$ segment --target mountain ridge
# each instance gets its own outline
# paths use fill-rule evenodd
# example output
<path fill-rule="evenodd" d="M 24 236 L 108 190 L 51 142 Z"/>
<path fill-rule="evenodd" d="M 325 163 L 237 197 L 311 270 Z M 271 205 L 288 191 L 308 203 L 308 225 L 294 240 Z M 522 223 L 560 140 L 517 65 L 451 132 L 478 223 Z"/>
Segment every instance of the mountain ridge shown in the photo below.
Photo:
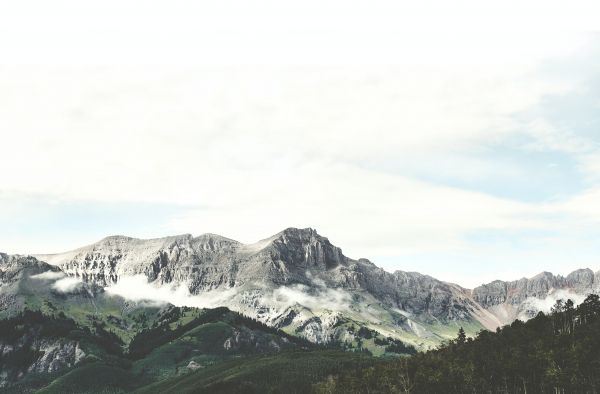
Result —
<path fill-rule="evenodd" d="M 348 331 L 338 330 L 340 317 L 350 327 L 350 321 L 361 321 L 368 327 L 407 341 L 416 346 L 427 347 L 450 336 L 449 328 L 464 324 L 474 332 L 482 328 L 493 329 L 518 318 L 526 320 L 543 308 L 538 303 L 549 297 L 561 296 L 566 292 L 581 294 L 598 290 L 600 274 L 588 269 L 577 270 L 564 277 L 547 272 L 513 281 L 495 281 L 470 289 L 417 272 L 385 271 L 366 258 L 353 259 L 344 255 L 342 250 L 312 228 L 301 229 L 290 227 L 252 244 L 246 244 L 216 234 L 206 233 L 196 237 L 186 234 L 146 240 L 123 236 L 111 236 L 89 245 L 68 252 L 50 255 L 33 255 L 60 267 L 67 275 L 101 286 L 110 286 L 129 276 L 142 275 L 154 285 L 184 285 L 191 295 L 234 294 L 221 301 L 225 306 L 250 315 L 267 324 L 283 327 L 318 342 L 348 337 Z M 337 304 L 323 301 L 335 299 Z"/>
<path fill-rule="evenodd" d="M 144 239 L 122 235 L 113 235 L 105 237 L 98 241 L 85 246 L 64 252 L 48 254 L 30 254 L 34 257 L 53 265 L 60 265 L 56 261 L 58 257 L 65 257 L 88 248 L 97 246 L 110 241 L 128 241 L 142 244 L 147 243 L 165 243 L 169 241 L 194 241 L 207 240 L 207 243 L 213 240 L 217 240 L 239 246 L 243 251 L 260 251 L 275 241 L 290 234 L 299 233 L 315 234 L 324 241 L 329 242 L 329 239 L 318 234 L 316 230 L 312 228 L 299 228 L 289 227 L 269 237 L 265 238 L 253 243 L 246 244 L 230 238 L 213 233 L 204 233 L 194 237 L 193 235 L 188 233 L 170 236 Z M 422 275 L 449 284 L 455 285 L 465 290 L 473 292 L 483 287 L 499 283 L 510 283 L 522 281 L 533 281 L 541 277 L 545 277 L 549 279 L 565 279 L 570 282 L 574 282 L 573 277 L 585 272 L 587 277 L 591 277 L 588 284 L 600 282 L 600 270 L 595 272 L 588 267 L 576 269 L 565 276 L 547 271 L 543 271 L 531 277 L 524 277 L 514 280 L 505 280 L 497 279 L 471 288 L 463 286 L 459 283 L 441 280 L 429 274 L 424 274 L 417 271 L 408 271 L 396 270 L 392 272 L 385 271 L 393 275 L 397 273 Z M 367 258 L 360 258 L 355 261 L 370 264 L 378 268 L 377 265 Z M 341 248 L 335 247 L 342 254 Z"/>

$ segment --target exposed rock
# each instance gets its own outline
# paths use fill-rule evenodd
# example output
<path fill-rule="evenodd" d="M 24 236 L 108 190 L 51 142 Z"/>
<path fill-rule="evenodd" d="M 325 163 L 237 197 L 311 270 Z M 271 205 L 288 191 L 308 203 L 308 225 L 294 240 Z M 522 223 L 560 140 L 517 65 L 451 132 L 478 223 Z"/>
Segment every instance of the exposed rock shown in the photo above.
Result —
<path fill-rule="evenodd" d="M 245 327 L 233 331 L 232 336 L 228 338 L 224 341 L 223 348 L 228 351 L 259 351 L 261 352 L 280 351 L 280 345 L 270 337 L 261 335 L 257 335 L 254 331 Z"/>
<path fill-rule="evenodd" d="M 38 343 L 34 343 L 29 347 L 34 351 L 38 352 L 42 355 L 28 368 L 28 372 L 54 372 L 75 365 L 81 361 L 85 355 L 78 342 L 58 340 L 43 340 Z"/>
<path fill-rule="evenodd" d="M 193 371 L 199 369 L 204 368 L 204 366 L 199 364 L 193 360 L 191 360 L 186 367 L 188 369 Z"/>
<path fill-rule="evenodd" d="M 14 354 L 28 354 L 31 361 L 26 365 L 12 368 L 8 365 L 0 377 L 0 387 L 5 387 L 16 381 L 24 376 L 28 373 L 39 372 L 54 372 L 77 365 L 83 360 L 86 354 L 81 348 L 77 341 L 63 339 L 41 338 L 32 331 L 20 338 L 9 343 L 4 340 L 0 340 L 0 358 L 8 359 Z"/>
<path fill-rule="evenodd" d="M 556 276 L 548 272 L 543 272 L 529 279 L 525 278 L 510 282 L 496 281 L 475 288 L 472 293 L 474 301 L 487 308 L 502 304 L 519 305 L 529 298 L 545 299 L 550 293 L 556 290 L 569 290 L 577 294 L 583 294 L 597 291 L 600 287 L 595 274 L 589 269 L 580 269 L 569 274 L 566 278 L 559 275 Z"/>

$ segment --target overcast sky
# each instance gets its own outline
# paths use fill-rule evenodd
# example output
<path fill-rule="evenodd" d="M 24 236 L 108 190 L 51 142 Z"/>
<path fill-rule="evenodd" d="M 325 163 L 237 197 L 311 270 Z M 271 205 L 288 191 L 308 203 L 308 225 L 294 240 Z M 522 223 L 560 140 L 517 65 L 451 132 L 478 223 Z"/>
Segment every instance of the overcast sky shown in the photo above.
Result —
<path fill-rule="evenodd" d="M 507 1 L 493 8 L 483 2 L 419 2 L 419 9 L 401 2 L 285 1 L 142 2 L 20 1 L 0 3 L 0 250 L 11 253 L 44 253 L 65 251 L 116 233 L 145 238 L 184 233 L 215 233 L 251 243 L 289 227 L 314 227 L 353 258 L 366 257 L 388 270 L 414 270 L 470 287 L 496 279 L 515 279 L 545 270 L 565 274 L 580 266 L 600 270 L 600 44 L 598 13 L 591 2 L 537 2 Z"/>

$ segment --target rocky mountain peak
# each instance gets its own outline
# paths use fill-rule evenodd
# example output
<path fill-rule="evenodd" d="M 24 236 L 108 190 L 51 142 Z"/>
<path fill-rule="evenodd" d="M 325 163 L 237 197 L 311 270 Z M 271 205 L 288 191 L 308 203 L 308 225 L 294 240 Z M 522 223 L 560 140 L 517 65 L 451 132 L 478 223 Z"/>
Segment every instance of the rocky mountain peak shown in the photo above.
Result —
<path fill-rule="evenodd" d="M 565 278 L 569 287 L 576 288 L 588 288 L 597 287 L 596 276 L 592 270 L 588 268 L 584 269 L 579 269 L 572 272 Z"/>
<path fill-rule="evenodd" d="M 534 281 L 552 281 L 555 279 L 555 275 L 552 273 L 547 271 L 543 271 L 529 279 L 529 280 Z M 527 278 L 522 278 L 523 280 L 527 280 Z"/>
<path fill-rule="evenodd" d="M 132 237 L 121 235 L 111 235 L 103 238 L 99 241 L 96 243 L 101 244 L 113 244 L 129 242 L 133 241 L 138 239 Z"/>
<path fill-rule="evenodd" d="M 243 245 L 239 242 L 216 234 L 208 233 L 199 236 L 193 239 L 193 243 L 196 249 L 200 249 L 206 251 L 216 251 L 222 249 L 229 249 L 239 247 Z"/>
<path fill-rule="evenodd" d="M 300 229 L 296 228 L 288 228 L 271 238 L 271 254 L 277 259 L 290 263 L 294 266 L 309 269 L 315 269 L 328 270 L 344 264 L 350 259 L 344 256 L 341 249 L 331 244 L 329 239 L 318 234 L 317 231 L 311 228 Z"/>
<path fill-rule="evenodd" d="M 37 260 L 35 257 L 23 255 L 10 255 L 0 252 L 0 286 L 8 284 L 14 281 L 22 276 L 25 271 L 30 275 L 38 274 L 47 271 L 59 271 L 59 269 L 44 262 Z"/>
<path fill-rule="evenodd" d="M 555 275 L 546 271 L 540 273 L 530 278 L 524 278 L 513 281 L 495 281 L 478 287 L 472 290 L 472 294 L 475 301 L 488 308 L 500 305 L 519 305 L 528 299 L 543 299 L 556 290 L 572 290 L 579 293 L 584 293 L 598 290 L 598 275 L 594 273 L 591 269 L 579 269 L 564 277 L 560 275 Z"/>
<path fill-rule="evenodd" d="M 319 242 L 329 242 L 327 238 L 322 236 L 318 234 L 316 230 L 311 228 L 306 228 L 302 229 L 298 228 L 290 227 L 270 237 L 259 242 L 271 244 L 282 244 L 301 243 L 303 244 Z"/>
<path fill-rule="evenodd" d="M 136 248 L 153 247 L 157 245 L 168 248 L 174 245 L 181 245 L 190 244 L 193 238 L 191 234 L 180 234 L 182 235 L 167 236 L 167 237 L 148 239 L 143 239 L 120 235 L 114 235 L 106 237 L 91 245 L 78 249 L 79 250 L 87 250 L 91 249 L 96 250 L 115 250 Z"/>

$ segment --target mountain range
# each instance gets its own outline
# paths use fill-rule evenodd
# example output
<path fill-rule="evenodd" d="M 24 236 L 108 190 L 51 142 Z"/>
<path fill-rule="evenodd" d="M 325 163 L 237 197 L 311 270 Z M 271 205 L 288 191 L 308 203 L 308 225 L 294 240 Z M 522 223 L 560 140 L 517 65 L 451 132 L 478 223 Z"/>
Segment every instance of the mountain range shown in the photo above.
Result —
<path fill-rule="evenodd" d="M 288 228 L 273 236 L 253 244 L 245 244 L 214 234 L 196 236 L 182 235 L 146 240 L 120 236 L 110 236 L 96 243 L 69 252 L 31 257 L 49 264 L 72 279 L 112 291 L 127 298 L 136 286 L 141 286 L 137 298 L 161 296 L 161 300 L 183 305 L 210 307 L 224 306 L 293 335 L 302 337 L 316 343 L 353 342 L 361 328 L 377 334 L 365 339 L 363 345 L 378 351 L 374 343 L 378 335 L 397 339 L 422 350 L 434 347 L 454 336 L 460 326 L 470 335 L 482 329 L 493 330 L 516 319 L 526 320 L 549 308 L 558 298 L 570 298 L 580 302 L 588 293 L 600 291 L 600 273 L 587 269 L 578 270 L 564 277 L 545 272 L 531 278 L 507 282 L 497 281 L 470 289 L 415 272 L 387 272 L 366 259 L 353 259 L 344 255 L 341 249 L 312 229 Z"/>
<path fill-rule="evenodd" d="M 244 244 L 212 233 L 199 236 L 184 235 L 146 240 L 114 235 L 70 252 L 47 255 L 0 255 L 0 392 L 47 393 L 82 392 L 163 392 L 167 386 L 173 393 L 185 387 L 187 391 L 216 392 L 263 392 L 267 390 L 299 392 L 312 391 L 313 384 L 353 368 L 377 364 L 377 359 L 391 359 L 451 343 L 461 327 L 468 336 L 485 337 L 485 333 L 518 320 L 529 320 L 541 311 L 548 312 L 557 299 L 570 299 L 579 304 L 587 294 L 600 291 L 600 274 L 585 268 L 563 277 L 545 272 L 528 279 L 505 282 L 497 281 L 470 289 L 415 272 L 387 272 L 366 259 L 352 259 L 313 229 L 290 228 L 254 244 Z"/>

